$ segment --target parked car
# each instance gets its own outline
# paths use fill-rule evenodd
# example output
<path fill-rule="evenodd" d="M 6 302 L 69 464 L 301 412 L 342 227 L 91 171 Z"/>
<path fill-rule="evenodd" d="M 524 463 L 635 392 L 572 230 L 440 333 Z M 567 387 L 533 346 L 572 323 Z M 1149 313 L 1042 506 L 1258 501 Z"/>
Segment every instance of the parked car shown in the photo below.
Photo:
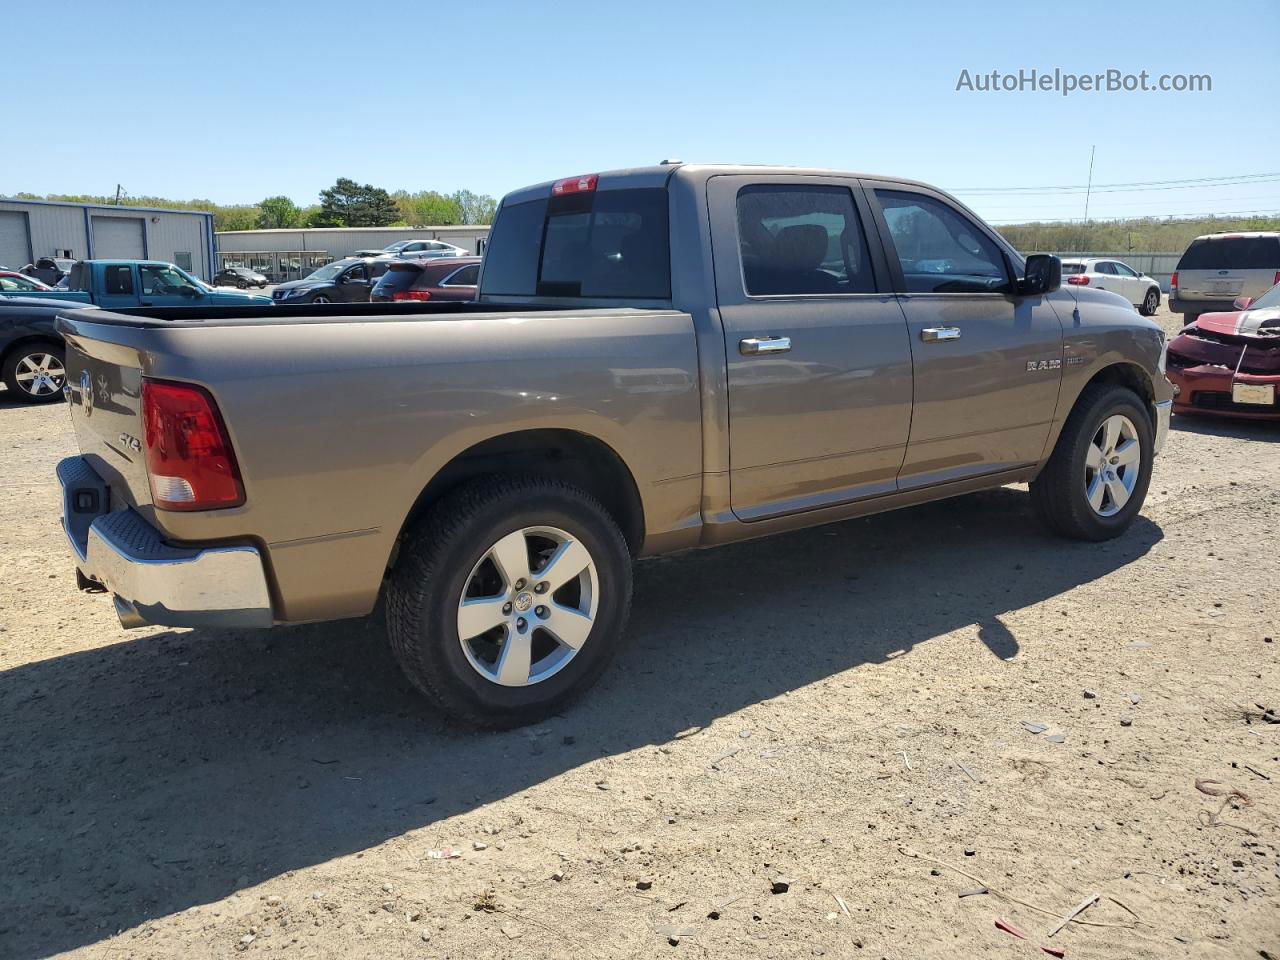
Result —
<path fill-rule="evenodd" d="M 215 275 L 212 282 L 212 286 L 233 286 L 243 290 L 253 286 L 264 288 L 269 284 L 268 278 L 262 274 L 245 267 L 226 267 Z"/>
<path fill-rule="evenodd" d="M 1090 285 L 1100 289 L 1113 291 L 1125 297 L 1136 307 L 1143 316 L 1152 316 L 1158 311 L 1161 299 L 1160 282 L 1147 275 L 1140 273 L 1119 260 L 1098 258 L 1063 258 L 1063 279 L 1070 285 L 1084 286 Z"/>
<path fill-rule="evenodd" d="M 0 292 L 12 294 L 20 294 L 32 292 L 46 292 L 53 291 L 52 287 L 36 279 L 16 271 L 0 270 Z"/>
<path fill-rule="evenodd" d="M 25 275 L 33 277 L 51 286 L 56 286 L 61 279 L 67 276 L 76 261 L 71 259 L 43 257 L 38 259 L 32 264 L 26 265 L 22 271 Z"/>
<path fill-rule="evenodd" d="M 437 258 L 417 261 L 411 260 L 393 262 L 374 287 L 369 300 L 377 302 L 409 300 L 419 301 L 438 300 L 472 300 L 476 297 L 481 258 L 477 257 Z"/>
<path fill-rule="evenodd" d="M 22 296 L 47 296 L 58 299 L 96 304 L 114 309 L 134 307 L 246 305 L 255 303 L 267 305 L 272 301 L 267 297 L 211 288 L 173 264 L 158 261 L 132 260 L 87 260 L 76 262 L 69 276 L 66 289 L 24 292 Z M 0 297 L 9 295 L 7 291 L 0 289 Z"/>
<path fill-rule="evenodd" d="M 1280 419 L 1280 405 L 1277 401 L 1277 391 L 1280 386 L 1280 287 L 1279 283 L 1256 300 L 1242 296 L 1235 301 L 1233 311 L 1202 314 L 1170 342 L 1168 349 L 1168 376 L 1174 386 L 1174 411 L 1181 413 L 1216 414 L 1259 419 Z"/>
<path fill-rule="evenodd" d="M 466 256 L 470 255 L 468 250 L 440 241 L 434 240 L 409 239 L 397 241 L 379 250 L 363 250 L 354 252 L 356 257 L 368 257 L 389 256 L 411 258 L 420 258 Z"/>
<path fill-rule="evenodd" d="M 368 302 L 373 285 L 386 272 L 392 261 L 386 258 L 368 257 L 352 257 L 336 261 L 319 268 L 305 278 L 279 284 L 273 288 L 272 297 L 275 302 L 290 304 L 315 304 Z"/>
<path fill-rule="evenodd" d="M 364 616 L 384 596 L 392 650 L 412 682 L 442 709 L 481 726 L 511 726 L 551 715 L 598 678 L 620 645 L 631 600 L 632 559 L 806 527 L 1018 482 L 1030 482 L 1030 502 L 1052 531 L 1090 541 L 1118 537 L 1135 521 L 1168 429 L 1172 387 L 1163 375 L 1164 334 L 1115 293 L 1062 284 L 1056 256 L 1022 256 L 956 199 L 914 181 L 817 170 L 672 164 L 581 176 L 521 189 L 503 199 L 490 237 L 477 301 L 350 305 L 341 315 L 308 306 L 134 317 L 129 311 L 63 315 L 73 424 L 82 453 L 59 464 L 66 526 L 82 577 L 111 591 L 123 624 L 251 626 Z"/>
<path fill-rule="evenodd" d="M 1203 313 L 1233 311 L 1233 300 L 1239 297 L 1258 298 L 1280 281 L 1280 231 L 1205 235 L 1196 238 L 1183 253 L 1172 276 L 1170 309 L 1183 315 L 1186 323 L 1190 323 Z"/>
<path fill-rule="evenodd" d="M 0 378 L 6 386 L 5 398 L 27 403 L 45 403 L 61 400 L 65 378 L 65 354 L 62 336 L 55 329 L 55 318 L 60 311 L 70 309 L 88 309 L 86 304 L 76 301 L 7 296 L 0 298 Z"/>

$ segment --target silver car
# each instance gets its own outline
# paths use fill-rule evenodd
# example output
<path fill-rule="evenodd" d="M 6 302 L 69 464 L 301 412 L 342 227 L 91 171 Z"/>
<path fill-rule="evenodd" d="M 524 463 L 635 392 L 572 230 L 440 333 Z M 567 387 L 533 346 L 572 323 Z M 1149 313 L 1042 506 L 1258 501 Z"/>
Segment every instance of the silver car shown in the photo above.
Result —
<path fill-rule="evenodd" d="M 1195 238 L 1180 259 L 1172 280 L 1169 308 L 1183 315 L 1188 324 L 1204 313 L 1232 311 L 1236 297 L 1258 298 L 1280 280 L 1280 232 L 1244 232 L 1207 235 Z"/>

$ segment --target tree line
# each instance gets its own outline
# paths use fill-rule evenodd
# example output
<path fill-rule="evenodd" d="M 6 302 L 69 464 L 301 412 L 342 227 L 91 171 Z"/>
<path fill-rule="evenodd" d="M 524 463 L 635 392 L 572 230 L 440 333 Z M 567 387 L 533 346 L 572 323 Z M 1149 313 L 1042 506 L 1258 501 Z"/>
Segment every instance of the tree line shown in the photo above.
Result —
<path fill-rule="evenodd" d="M 147 195 L 121 195 L 119 203 L 124 205 L 210 212 L 214 215 L 215 231 L 324 227 L 406 226 L 413 227 L 491 224 L 498 203 L 494 197 L 464 189 L 449 193 L 427 190 L 413 192 L 398 190 L 393 192 L 346 178 L 338 178 L 334 185 L 320 192 L 318 203 L 302 207 L 285 195 L 270 196 L 255 204 L 218 204 L 205 199 L 179 200 Z M 21 199 L 100 204 L 117 203 L 116 195 L 33 194 L 20 192 L 15 197 Z"/>
<path fill-rule="evenodd" d="M 1074 252 L 1101 251 L 1116 253 L 1128 251 L 1182 253 L 1195 237 L 1206 234 L 1226 232 L 1280 231 L 1280 216 L 1234 217 L 1205 217 L 1194 218 L 1149 218 L 1083 222 L 1033 222 L 999 226 L 998 230 L 1016 249 L 1024 253 L 1039 252 L 1069 253 Z"/>

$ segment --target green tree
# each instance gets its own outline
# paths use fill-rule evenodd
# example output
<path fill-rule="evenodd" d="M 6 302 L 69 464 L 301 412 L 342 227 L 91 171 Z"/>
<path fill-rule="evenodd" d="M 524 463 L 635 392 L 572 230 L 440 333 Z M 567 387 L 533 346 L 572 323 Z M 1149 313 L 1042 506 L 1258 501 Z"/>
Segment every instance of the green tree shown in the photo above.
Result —
<path fill-rule="evenodd" d="M 396 223 L 402 217 L 395 202 L 386 190 L 367 184 L 361 185 L 348 178 L 338 178 L 334 186 L 320 192 L 321 208 L 319 215 L 313 218 L 312 226 L 384 226 Z"/>
<path fill-rule="evenodd" d="M 462 209 L 454 197 L 444 195 L 436 191 L 420 191 L 412 193 L 401 190 L 391 194 L 403 219 L 408 225 L 417 227 L 459 224 L 464 223 Z"/>
<path fill-rule="evenodd" d="M 299 226 L 302 221 L 302 212 L 288 196 L 278 195 L 265 198 L 258 205 L 260 211 L 257 218 L 257 225 L 259 229 L 279 229 Z"/>
<path fill-rule="evenodd" d="M 461 223 L 467 225 L 488 224 L 492 223 L 497 207 L 497 200 L 489 195 L 477 194 L 469 190 L 463 189 L 454 193 L 451 198 L 461 210 Z"/>

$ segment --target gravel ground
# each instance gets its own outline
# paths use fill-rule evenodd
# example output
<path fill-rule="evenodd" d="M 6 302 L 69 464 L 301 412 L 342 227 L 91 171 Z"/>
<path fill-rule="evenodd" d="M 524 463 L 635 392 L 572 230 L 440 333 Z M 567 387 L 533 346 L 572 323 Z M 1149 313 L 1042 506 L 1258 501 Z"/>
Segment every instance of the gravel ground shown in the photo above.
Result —
<path fill-rule="evenodd" d="M 1280 426 L 1177 418 L 1142 517 L 1124 538 L 1102 546 L 1063 542 L 1040 532 L 1019 487 L 640 566 L 628 652 L 582 705 L 542 726 L 498 735 L 471 733 L 430 712 L 400 678 L 375 620 L 256 632 L 119 629 L 107 597 L 79 595 L 59 528 L 53 462 L 75 450 L 63 407 L 21 407 L 0 397 L 0 866 L 0 957 L 192 957 L 264 954 L 351 958 L 588 957 L 1040 957 L 1039 944 L 1087 958 L 1280 958 L 1280 725 L 1262 714 L 1280 708 L 1279 578 Z M 1050 940 L 1057 918 L 1094 893 L 1098 903 Z M 1028 932 L 1028 944 L 995 927 L 1000 918 Z"/>

